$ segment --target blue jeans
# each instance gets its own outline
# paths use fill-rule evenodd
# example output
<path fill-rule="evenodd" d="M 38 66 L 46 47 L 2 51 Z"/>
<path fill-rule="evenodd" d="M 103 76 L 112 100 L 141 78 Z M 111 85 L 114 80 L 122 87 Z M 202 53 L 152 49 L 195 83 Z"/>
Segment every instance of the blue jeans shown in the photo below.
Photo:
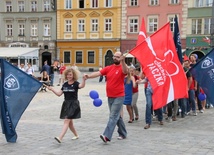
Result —
<path fill-rule="evenodd" d="M 114 130 L 117 124 L 118 128 L 118 132 L 119 136 L 126 137 L 127 137 L 127 133 L 125 125 L 123 120 L 121 116 L 121 110 L 123 106 L 124 98 L 125 97 L 120 97 L 116 98 L 108 98 L 108 104 L 110 112 L 109 119 L 109 120 L 103 134 L 105 136 L 110 140 L 111 140 Z"/>
<path fill-rule="evenodd" d="M 195 112 L 196 112 L 196 108 L 195 95 L 195 90 L 190 90 L 188 91 L 189 95 L 189 100 L 191 104 L 192 111 Z"/>
<path fill-rule="evenodd" d="M 188 98 L 181 98 L 183 99 L 179 99 L 179 104 L 181 105 L 179 105 L 181 109 L 181 115 L 184 116 L 185 116 L 186 113 L 189 112 L 187 108 L 188 100 Z"/>
<path fill-rule="evenodd" d="M 53 86 L 54 80 L 54 74 L 50 74 L 50 85 Z"/>

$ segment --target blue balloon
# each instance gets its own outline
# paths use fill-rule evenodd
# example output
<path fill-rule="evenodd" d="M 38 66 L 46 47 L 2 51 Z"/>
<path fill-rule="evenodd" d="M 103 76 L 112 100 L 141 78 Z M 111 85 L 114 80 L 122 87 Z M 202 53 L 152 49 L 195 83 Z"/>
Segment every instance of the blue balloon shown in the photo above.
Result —
<path fill-rule="evenodd" d="M 200 93 L 199 92 L 198 98 L 200 101 L 204 101 L 206 98 L 206 94 Z"/>
<path fill-rule="evenodd" d="M 99 98 L 99 95 L 97 91 L 93 90 L 91 91 L 90 91 L 89 95 L 92 99 L 96 99 Z"/>
<path fill-rule="evenodd" d="M 95 107 L 98 107 L 102 105 L 102 100 L 98 98 L 96 99 L 94 99 L 93 103 Z"/>

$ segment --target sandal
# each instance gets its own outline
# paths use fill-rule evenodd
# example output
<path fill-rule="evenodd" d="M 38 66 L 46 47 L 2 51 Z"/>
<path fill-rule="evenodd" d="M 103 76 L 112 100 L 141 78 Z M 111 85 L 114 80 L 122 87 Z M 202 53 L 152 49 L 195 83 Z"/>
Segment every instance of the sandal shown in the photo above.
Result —
<path fill-rule="evenodd" d="M 134 121 L 130 120 L 129 119 L 128 123 L 132 123 Z"/>
<path fill-rule="evenodd" d="M 61 139 L 60 141 L 59 137 L 57 137 L 53 138 L 59 143 L 61 143 Z"/>

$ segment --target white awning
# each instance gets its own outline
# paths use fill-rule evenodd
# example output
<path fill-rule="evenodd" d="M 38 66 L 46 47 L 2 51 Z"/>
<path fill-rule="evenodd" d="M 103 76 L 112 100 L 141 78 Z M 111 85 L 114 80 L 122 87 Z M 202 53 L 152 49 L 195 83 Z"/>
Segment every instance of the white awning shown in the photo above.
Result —
<path fill-rule="evenodd" d="M 133 58 L 134 56 L 130 54 L 128 54 L 127 53 L 126 58 Z"/>
<path fill-rule="evenodd" d="M 14 58 L 23 57 L 27 58 L 31 57 L 32 59 L 32 57 L 37 58 L 39 57 L 39 48 L 25 48 L 17 47 L 19 48 L 13 47 L 9 48 L 0 48 L 0 57 L 5 57 L 9 58 L 10 57 Z"/>

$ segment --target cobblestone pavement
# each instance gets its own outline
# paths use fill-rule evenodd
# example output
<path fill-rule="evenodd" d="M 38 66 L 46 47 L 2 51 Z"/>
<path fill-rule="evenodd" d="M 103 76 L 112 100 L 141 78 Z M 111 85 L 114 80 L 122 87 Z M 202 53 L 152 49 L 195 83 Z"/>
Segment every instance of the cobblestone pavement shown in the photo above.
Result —
<path fill-rule="evenodd" d="M 59 119 L 60 108 L 63 101 L 63 96 L 58 97 L 49 91 L 45 92 L 38 92 L 22 116 L 16 129 L 18 136 L 17 143 L 7 143 L 3 134 L 0 134 L 0 155 L 65 155 L 69 154 L 78 155 L 131 155 L 148 155 L 152 154 L 165 155 L 179 154 L 186 155 L 214 155 L 214 127 L 213 123 L 214 117 L 213 109 L 207 109 L 204 114 L 198 113 L 198 116 L 186 116 L 184 119 L 179 117 L 177 121 L 173 122 L 168 122 L 164 120 L 164 125 L 160 126 L 157 121 L 153 121 L 151 128 L 146 130 L 143 128 L 145 125 L 144 117 L 145 113 L 145 98 L 143 89 L 143 85 L 140 85 L 140 92 L 138 102 L 138 106 L 140 114 L 140 119 L 132 123 L 128 123 L 128 113 L 124 107 L 124 119 L 128 133 L 127 139 L 123 140 L 117 140 L 117 130 L 116 128 L 111 142 L 106 144 L 103 143 L 99 136 L 103 132 L 108 120 L 109 110 L 108 112 L 107 101 L 105 93 L 105 82 L 99 83 L 98 78 L 94 79 L 89 79 L 87 82 L 86 87 L 79 91 L 79 99 L 81 103 L 82 118 L 74 121 L 75 126 L 80 138 L 77 140 L 70 140 L 73 136 L 69 129 L 60 145 L 54 140 L 54 136 L 58 136 L 62 129 L 63 121 Z M 102 106 L 98 107 L 94 107 L 92 99 L 88 96 L 91 90 L 97 90 L 103 102 Z M 55 89 L 60 89 L 60 86 L 55 86 Z M 58 81 L 56 74 L 56 81 Z"/>

